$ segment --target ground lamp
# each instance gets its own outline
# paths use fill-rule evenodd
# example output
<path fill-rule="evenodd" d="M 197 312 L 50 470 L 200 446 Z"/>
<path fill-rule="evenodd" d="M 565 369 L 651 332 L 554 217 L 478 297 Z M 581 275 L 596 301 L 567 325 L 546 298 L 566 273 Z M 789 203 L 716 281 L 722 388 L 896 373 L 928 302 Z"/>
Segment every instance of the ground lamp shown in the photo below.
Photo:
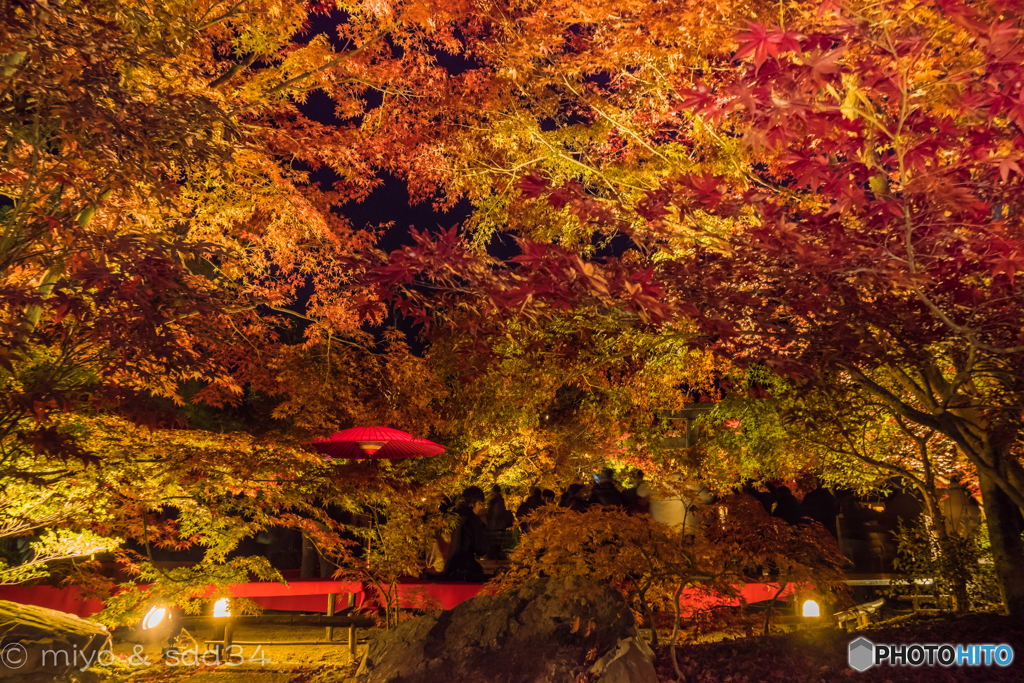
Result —
<path fill-rule="evenodd" d="M 227 597 L 218 599 L 214 604 L 213 611 L 213 616 L 215 620 L 214 638 L 211 642 L 214 646 L 217 657 L 217 662 L 221 661 L 225 651 L 232 645 L 233 631 L 233 622 L 231 618 L 230 603 Z"/>
<path fill-rule="evenodd" d="M 213 614 L 214 618 L 223 617 L 231 617 L 229 598 L 221 598 L 216 601 L 214 605 Z"/>
<path fill-rule="evenodd" d="M 142 630 L 150 630 L 154 629 L 166 618 L 167 609 L 161 606 L 153 606 L 144 617 L 142 623 Z"/>
<path fill-rule="evenodd" d="M 171 621 L 171 615 L 169 609 L 162 605 L 154 605 L 147 612 L 143 618 L 141 623 L 142 639 L 146 642 L 151 644 L 160 640 L 168 635 L 172 626 Z"/>
<path fill-rule="evenodd" d="M 369 426 L 352 428 L 338 432 L 327 438 L 319 438 L 305 444 L 310 448 L 331 458 L 379 460 L 389 460 L 439 456 L 445 452 L 444 446 L 425 439 L 420 439 L 406 432 L 382 426 Z"/>
<path fill-rule="evenodd" d="M 820 627 L 834 622 L 832 615 L 832 605 L 821 595 L 805 595 L 797 601 L 796 610 L 797 614 L 795 618 L 796 622 L 806 627 Z"/>

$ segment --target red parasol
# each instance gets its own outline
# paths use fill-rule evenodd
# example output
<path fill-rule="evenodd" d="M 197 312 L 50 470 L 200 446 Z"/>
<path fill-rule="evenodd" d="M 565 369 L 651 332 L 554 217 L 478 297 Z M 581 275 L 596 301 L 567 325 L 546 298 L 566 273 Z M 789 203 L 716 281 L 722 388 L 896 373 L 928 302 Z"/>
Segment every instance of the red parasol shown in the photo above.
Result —
<path fill-rule="evenodd" d="M 445 452 L 444 447 L 428 440 L 416 438 L 411 434 L 394 429 L 378 426 L 350 428 L 334 434 L 328 438 L 319 438 L 306 444 L 316 451 L 334 458 L 357 459 L 400 459 L 435 456 Z"/>

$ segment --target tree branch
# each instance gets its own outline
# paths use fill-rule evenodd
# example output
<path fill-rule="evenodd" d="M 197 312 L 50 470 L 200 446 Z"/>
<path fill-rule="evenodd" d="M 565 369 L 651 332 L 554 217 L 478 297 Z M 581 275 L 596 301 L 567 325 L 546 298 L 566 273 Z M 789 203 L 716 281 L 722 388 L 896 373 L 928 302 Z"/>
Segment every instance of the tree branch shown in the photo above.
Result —
<path fill-rule="evenodd" d="M 314 69 L 309 70 L 280 83 L 267 91 L 266 95 L 272 95 L 288 87 L 292 84 L 320 72 L 344 62 L 357 56 L 369 48 L 371 44 L 384 35 L 384 33 L 380 32 L 368 40 L 361 46 L 349 52 L 344 53 L 329 61 L 323 65 Z"/>
<path fill-rule="evenodd" d="M 215 89 L 231 80 L 236 75 L 253 64 L 257 60 L 258 55 L 254 54 L 245 60 L 234 65 L 218 78 L 208 84 L 208 87 Z"/>
<path fill-rule="evenodd" d="M 221 15 L 215 18 L 205 22 L 196 27 L 197 32 L 201 32 L 213 26 L 234 16 L 235 16 L 236 11 L 249 0 L 239 0 L 234 5 Z M 200 22 L 207 17 L 213 6 L 200 18 Z"/>

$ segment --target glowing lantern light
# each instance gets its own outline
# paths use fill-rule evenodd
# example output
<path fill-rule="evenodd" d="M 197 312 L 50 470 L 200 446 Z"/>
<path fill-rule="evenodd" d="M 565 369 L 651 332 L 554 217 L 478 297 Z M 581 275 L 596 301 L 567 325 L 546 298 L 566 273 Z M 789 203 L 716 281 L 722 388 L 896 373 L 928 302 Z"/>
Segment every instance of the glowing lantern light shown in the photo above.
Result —
<path fill-rule="evenodd" d="M 357 443 L 359 447 L 367 456 L 371 456 L 381 449 L 386 443 L 382 441 L 362 441 Z"/>
<path fill-rule="evenodd" d="M 163 621 L 166 615 L 167 611 L 164 607 L 152 607 L 143 618 L 142 625 L 143 630 L 153 629 Z"/>
<path fill-rule="evenodd" d="M 803 617 L 820 617 L 820 609 L 818 603 L 813 600 L 805 600 L 802 606 L 802 613 Z"/>
<path fill-rule="evenodd" d="M 215 602 L 213 614 L 214 617 L 231 617 L 229 598 L 221 598 Z"/>

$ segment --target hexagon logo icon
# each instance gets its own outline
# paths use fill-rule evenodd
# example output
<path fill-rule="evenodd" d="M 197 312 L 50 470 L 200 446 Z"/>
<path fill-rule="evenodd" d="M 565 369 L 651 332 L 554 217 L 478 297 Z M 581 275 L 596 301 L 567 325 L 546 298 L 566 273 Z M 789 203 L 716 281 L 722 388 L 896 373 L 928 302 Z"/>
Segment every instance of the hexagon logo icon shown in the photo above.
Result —
<path fill-rule="evenodd" d="M 848 660 L 849 666 L 859 672 L 863 672 L 873 665 L 874 651 L 874 644 L 865 638 L 861 637 L 849 643 L 848 654 Z"/>

